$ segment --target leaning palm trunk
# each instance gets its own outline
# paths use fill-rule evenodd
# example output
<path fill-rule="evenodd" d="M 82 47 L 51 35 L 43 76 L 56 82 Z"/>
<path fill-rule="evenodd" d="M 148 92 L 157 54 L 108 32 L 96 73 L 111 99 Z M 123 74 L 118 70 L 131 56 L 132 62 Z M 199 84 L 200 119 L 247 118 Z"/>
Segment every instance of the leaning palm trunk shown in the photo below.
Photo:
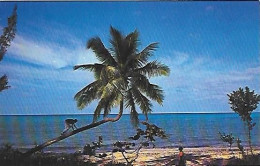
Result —
<path fill-rule="evenodd" d="M 104 118 L 104 119 L 97 122 L 95 122 L 77 129 L 59 136 L 44 143 L 33 148 L 29 150 L 23 154 L 23 157 L 27 157 L 34 153 L 43 149 L 48 146 L 52 145 L 53 144 L 69 137 L 76 134 L 81 132 L 98 126 L 108 122 L 114 122 L 118 121 L 121 117 L 123 112 L 123 100 L 121 100 L 120 105 L 120 110 L 117 116 L 113 118 Z"/>

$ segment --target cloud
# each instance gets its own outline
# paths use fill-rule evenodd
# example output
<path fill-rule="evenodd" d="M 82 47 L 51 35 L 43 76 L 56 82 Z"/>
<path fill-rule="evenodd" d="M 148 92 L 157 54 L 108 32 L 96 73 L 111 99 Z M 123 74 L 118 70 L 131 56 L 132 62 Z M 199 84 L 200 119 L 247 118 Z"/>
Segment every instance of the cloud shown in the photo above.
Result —
<path fill-rule="evenodd" d="M 220 68 L 219 65 L 224 66 L 225 62 L 220 63 L 220 62 L 211 58 L 203 56 L 197 55 L 193 55 L 183 52 L 177 51 L 173 51 L 172 59 L 171 57 L 161 59 L 162 62 L 170 67 L 171 73 L 169 77 L 159 77 L 151 80 L 161 86 L 162 86 L 166 93 L 166 100 L 173 101 L 172 96 L 177 96 L 174 100 L 182 101 L 193 100 L 191 101 L 202 100 L 219 100 L 226 101 L 226 94 L 232 92 L 240 87 L 249 86 L 257 91 L 260 91 L 258 84 L 259 80 L 258 78 L 260 74 L 260 66 L 248 68 L 244 70 L 237 71 L 237 69 L 230 67 L 230 71 L 217 70 Z"/>
<path fill-rule="evenodd" d="M 6 73 L 8 75 L 9 83 L 12 87 L 12 88 L 24 86 L 38 87 L 44 88 L 45 84 L 40 84 L 43 83 L 54 84 L 58 84 L 57 83 L 66 85 L 67 84 L 76 84 L 84 86 L 83 85 L 87 82 L 91 82 L 95 79 L 94 78 L 92 73 L 87 71 L 74 71 L 71 66 L 71 68 L 61 69 L 57 69 L 37 67 L 29 66 L 21 64 L 15 64 L 15 65 L 9 62 L 6 62 L 0 65 L 0 71 L 2 71 L 0 74 L 2 74 L 2 72 Z M 69 88 L 69 86 L 65 86 L 63 87 L 59 87 L 62 88 Z"/>
<path fill-rule="evenodd" d="M 62 68 L 68 66 L 73 66 L 80 63 L 92 63 L 97 62 L 97 60 L 94 55 L 94 54 L 91 50 L 87 50 L 82 46 L 78 46 L 75 41 L 75 39 L 71 41 L 71 45 L 62 45 L 58 43 L 54 43 L 46 41 L 41 41 L 22 36 L 17 35 L 15 39 L 12 43 L 10 49 L 9 47 L 8 53 L 13 55 L 10 57 L 20 60 L 34 64 L 50 67 L 57 68 Z"/>
<path fill-rule="evenodd" d="M 173 51 L 174 59 L 173 57 L 172 63 L 174 66 L 177 65 L 181 65 L 188 61 L 189 59 L 189 55 L 186 53 L 177 51 Z"/>

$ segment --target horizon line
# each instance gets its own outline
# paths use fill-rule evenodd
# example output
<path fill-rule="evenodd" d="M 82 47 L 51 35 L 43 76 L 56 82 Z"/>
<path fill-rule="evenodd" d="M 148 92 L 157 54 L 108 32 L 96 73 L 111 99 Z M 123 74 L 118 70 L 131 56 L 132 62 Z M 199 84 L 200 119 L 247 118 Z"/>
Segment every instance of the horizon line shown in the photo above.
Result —
<path fill-rule="evenodd" d="M 64 113 L 62 114 L 0 114 L 0 116 L 55 116 L 72 115 L 94 115 L 94 113 Z M 157 112 L 153 113 L 147 115 L 156 114 L 231 114 L 235 113 L 236 114 L 235 112 Z M 108 114 L 111 115 L 117 115 L 117 113 L 110 113 L 112 114 Z M 122 115 L 130 115 L 129 113 L 125 113 Z M 251 112 L 254 113 L 260 113 L 260 111 L 255 111 L 257 112 Z M 144 115 L 140 113 L 139 115 Z"/>

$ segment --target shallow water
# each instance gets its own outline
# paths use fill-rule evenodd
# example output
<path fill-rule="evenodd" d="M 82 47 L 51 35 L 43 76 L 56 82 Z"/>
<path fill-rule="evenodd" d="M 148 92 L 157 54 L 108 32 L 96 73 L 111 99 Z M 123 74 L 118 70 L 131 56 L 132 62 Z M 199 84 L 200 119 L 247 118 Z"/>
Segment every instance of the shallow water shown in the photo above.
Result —
<path fill-rule="evenodd" d="M 247 139 L 244 126 L 238 115 L 230 113 L 222 114 L 172 114 L 151 114 L 149 117 L 149 121 L 166 130 L 166 132 L 169 138 L 165 140 L 160 139 L 156 139 L 156 147 L 175 147 L 180 146 L 189 147 L 212 146 L 225 146 L 225 144 L 220 140 L 218 132 L 232 133 L 235 138 L 239 137 L 243 141 L 242 144 L 247 145 Z M 68 115 L 28 116 L 6 116 L 0 116 L 0 144 L 9 143 L 18 148 L 27 149 L 44 142 L 59 135 L 63 131 L 64 127 L 63 121 L 67 118 L 78 118 L 77 127 L 79 127 L 92 122 L 92 115 Z M 128 139 L 129 136 L 134 136 L 135 130 L 130 123 L 129 115 L 123 115 L 119 121 L 115 123 L 108 123 L 81 133 L 52 145 L 44 150 L 48 150 L 73 152 L 77 150 L 81 150 L 84 145 L 93 141 L 97 141 L 99 134 L 103 136 L 104 149 L 111 148 L 112 143 L 118 140 L 124 141 Z M 260 126 L 259 128 L 260 113 L 255 113 L 252 115 L 253 121 L 257 123 L 252 132 L 252 141 L 253 145 L 260 146 Z M 141 120 L 145 118 L 140 115 Z"/>

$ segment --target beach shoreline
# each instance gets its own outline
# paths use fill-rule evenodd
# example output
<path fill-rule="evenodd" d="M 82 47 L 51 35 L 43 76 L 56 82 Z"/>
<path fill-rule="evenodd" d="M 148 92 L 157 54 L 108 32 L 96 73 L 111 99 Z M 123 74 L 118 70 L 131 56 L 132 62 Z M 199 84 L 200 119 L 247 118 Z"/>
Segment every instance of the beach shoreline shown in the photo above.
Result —
<path fill-rule="evenodd" d="M 74 151 L 74 153 L 67 153 L 66 151 L 60 152 L 54 151 L 50 151 L 46 150 L 36 152 L 24 160 L 21 166 L 30 165 L 46 165 L 53 164 L 59 166 L 64 166 L 77 165 L 82 166 L 86 165 L 95 166 L 125 166 L 127 163 L 121 152 L 113 152 L 109 150 L 96 151 L 95 155 L 90 156 L 88 155 L 84 155 L 81 150 Z M 245 154 L 243 159 L 241 151 L 237 148 L 234 144 L 230 151 L 228 146 L 218 147 L 214 146 L 200 147 L 184 147 L 183 151 L 185 157 L 186 165 L 190 166 L 209 165 L 215 165 L 219 166 L 226 165 L 260 165 L 260 146 L 253 146 L 253 151 L 254 155 L 251 155 L 249 147 L 244 147 Z M 156 148 L 141 148 L 139 152 L 137 159 L 136 157 L 136 153 L 131 153 L 135 150 L 130 149 L 124 154 L 128 159 L 130 161 L 135 158 L 136 160 L 131 164 L 134 166 L 169 166 L 178 165 L 179 159 L 178 155 L 179 153 L 179 147 L 163 148 Z M 23 156 L 21 149 L 11 148 L 11 146 L 5 145 L 1 150 L 0 162 L 4 163 L 4 165 L 17 165 L 17 163 L 21 162 L 21 156 Z"/>
<path fill-rule="evenodd" d="M 202 147 L 184 148 L 183 152 L 184 150 L 187 165 L 208 165 L 211 161 L 216 160 L 223 160 L 224 163 L 225 160 L 237 158 L 242 159 L 242 155 L 237 147 L 233 147 L 230 151 L 228 147 L 215 147 Z M 134 163 L 133 161 L 133 165 L 143 166 L 148 165 L 157 165 L 155 166 L 164 165 L 176 165 L 178 162 L 178 152 L 179 154 L 178 148 L 156 148 L 150 149 L 141 149 L 138 157 Z M 108 156 L 104 158 L 98 158 L 93 156 L 91 157 L 87 155 L 82 155 L 78 158 L 81 160 L 94 162 L 101 164 L 99 165 L 104 165 L 112 161 L 112 156 L 111 152 L 107 152 Z M 120 152 L 113 153 L 113 159 L 114 163 L 127 163 Z M 252 148 L 255 155 L 260 155 L 260 145 Z M 245 148 L 245 153 L 250 154 L 249 148 Z M 136 155 L 128 155 L 130 158 Z"/>

